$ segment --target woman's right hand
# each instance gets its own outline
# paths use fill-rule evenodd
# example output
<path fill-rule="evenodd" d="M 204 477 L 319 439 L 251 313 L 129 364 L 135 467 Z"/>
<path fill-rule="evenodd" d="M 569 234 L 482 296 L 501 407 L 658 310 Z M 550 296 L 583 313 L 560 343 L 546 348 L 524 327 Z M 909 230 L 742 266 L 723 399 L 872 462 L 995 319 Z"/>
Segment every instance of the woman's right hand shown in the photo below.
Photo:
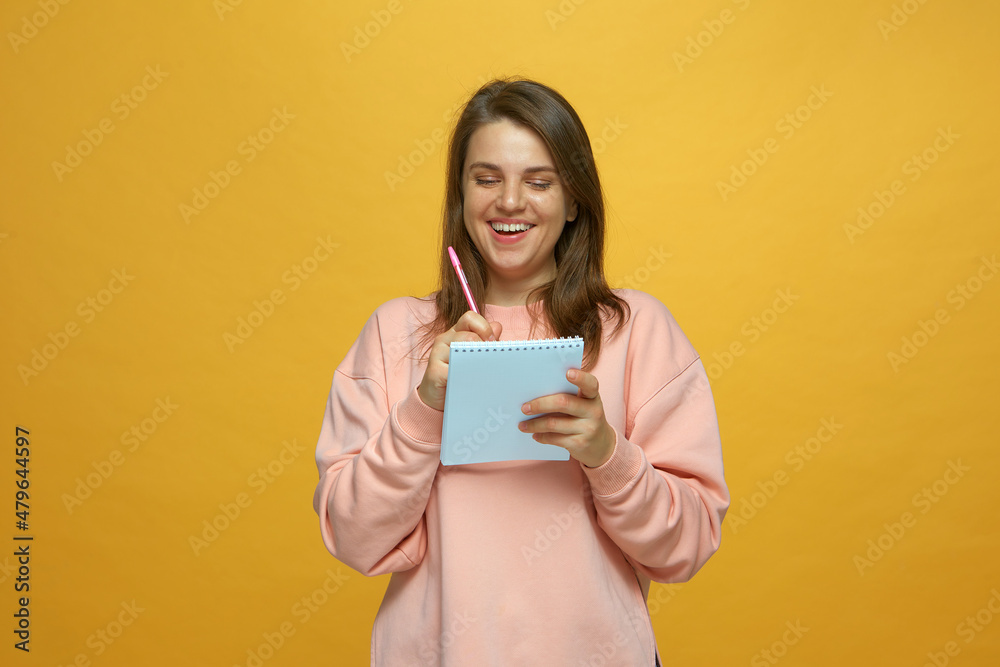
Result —
<path fill-rule="evenodd" d="M 477 341 L 498 340 L 503 326 L 498 322 L 489 322 L 481 315 L 470 310 L 463 314 L 452 328 L 436 337 L 431 347 L 428 363 L 423 377 L 417 389 L 420 398 L 424 404 L 440 411 L 444 410 L 445 393 L 447 381 L 450 343 L 456 341 Z"/>

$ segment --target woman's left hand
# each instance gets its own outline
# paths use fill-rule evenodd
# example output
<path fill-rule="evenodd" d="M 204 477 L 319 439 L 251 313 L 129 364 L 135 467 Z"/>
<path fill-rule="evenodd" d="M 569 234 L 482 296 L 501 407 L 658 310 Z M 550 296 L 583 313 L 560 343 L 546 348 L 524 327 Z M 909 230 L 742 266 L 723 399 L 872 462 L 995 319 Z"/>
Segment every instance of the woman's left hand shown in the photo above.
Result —
<path fill-rule="evenodd" d="M 534 433 L 533 437 L 537 442 L 564 447 L 572 457 L 588 467 L 597 467 L 606 462 L 611 456 L 615 445 L 616 437 L 613 427 L 606 420 L 598 389 L 598 380 L 593 374 L 577 369 L 569 369 L 566 378 L 580 389 L 576 396 L 566 393 L 553 394 L 534 399 L 521 407 L 524 414 L 551 413 L 521 422 L 518 428 L 523 432 Z"/>

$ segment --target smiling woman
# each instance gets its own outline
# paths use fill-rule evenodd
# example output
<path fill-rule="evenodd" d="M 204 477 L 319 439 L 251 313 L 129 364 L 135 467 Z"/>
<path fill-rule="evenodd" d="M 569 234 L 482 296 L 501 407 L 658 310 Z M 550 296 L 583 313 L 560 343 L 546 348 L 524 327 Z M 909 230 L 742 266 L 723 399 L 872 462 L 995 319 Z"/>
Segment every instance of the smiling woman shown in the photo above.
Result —
<path fill-rule="evenodd" d="M 545 143 L 534 131 L 505 119 L 479 127 L 471 137 L 464 180 L 464 214 L 466 229 L 483 256 L 489 276 L 486 302 L 505 306 L 521 304 L 525 294 L 538 285 L 554 280 L 557 274 L 554 250 L 566 223 L 573 221 L 577 214 L 577 204 L 566 193 Z"/>
<path fill-rule="evenodd" d="M 730 501 L 723 474 L 717 419 L 704 365 L 664 304 L 639 290 L 610 288 L 604 277 L 604 201 L 588 136 L 577 114 L 559 92 L 536 82 L 516 79 L 489 82 L 474 94 L 462 112 L 451 138 L 442 232 L 440 289 L 425 298 L 400 297 L 379 305 L 336 370 L 316 450 L 320 478 L 313 498 L 324 542 L 334 556 L 365 575 L 393 574 L 372 632 L 372 664 L 624 665 L 659 665 L 659 654 L 646 603 L 650 583 L 687 581 L 719 547 L 721 523 Z M 440 455 L 450 344 L 457 341 L 522 340 L 554 336 L 582 336 L 585 346 L 584 362 L 565 376 L 579 391 L 536 397 L 523 404 L 519 428 L 541 443 L 567 449 L 569 461 L 512 461 L 441 466 Z M 475 302 L 483 304 L 482 315 L 470 310 L 446 251 L 451 245 L 459 255 Z"/>
<path fill-rule="evenodd" d="M 558 336 L 581 335 L 585 340 L 584 368 L 590 368 L 600 355 L 605 317 L 618 332 L 628 319 L 629 301 L 610 289 L 604 275 L 605 202 L 589 137 L 577 113 L 559 92 L 540 83 L 520 78 L 485 83 L 469 100 L 459 117 L 449 145 L 439 281 L 441 289 L 433 295 L 438 311 L 434 323 L 423 328 L 420 344 L 425 347 L 432 337 L 455 325 L 468 307 L 462 292 L 455 285 L 444 249 L 453 245 L 464 267 L 476 302 L 506 306 L 539 304 L 528 311 L 534 326 L 538 310 L 542 310 Z M 510 247 L 501 243 L 508 237 L 490 232 L 490 221 L 508 225 L 512 221 L 546 226 L 545 235 L 534 229 L 523 235 L 509 235 Z M 534 235 L 556 240 L 553 245 L 528 240 Z M 532 215 L 542 215 L 544 219 L 525 219 Z"/>

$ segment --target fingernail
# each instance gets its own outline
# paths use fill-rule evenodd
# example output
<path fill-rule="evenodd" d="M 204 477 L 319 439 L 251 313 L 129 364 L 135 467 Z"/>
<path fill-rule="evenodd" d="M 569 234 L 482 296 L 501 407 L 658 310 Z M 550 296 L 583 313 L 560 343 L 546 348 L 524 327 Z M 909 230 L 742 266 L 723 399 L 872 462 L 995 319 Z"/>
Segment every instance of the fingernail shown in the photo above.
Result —
<path fill-rule="evenodd" d="M 522 407 L 522 411 L 526 414 L 530 414 L 531 412 L 530 403 L 525 403 Z"/>

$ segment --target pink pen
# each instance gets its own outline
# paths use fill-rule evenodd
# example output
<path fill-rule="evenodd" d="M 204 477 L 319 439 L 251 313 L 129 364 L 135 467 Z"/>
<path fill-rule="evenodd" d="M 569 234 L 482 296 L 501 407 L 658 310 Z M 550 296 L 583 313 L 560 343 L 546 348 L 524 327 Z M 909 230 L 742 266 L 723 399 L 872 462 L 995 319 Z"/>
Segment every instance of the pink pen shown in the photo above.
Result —
<path fill-rule="evenodd" d="M 474 301 L 466 278 L 457 255 L 451 246 L 448 246 L 448 252 L 461 284 L 470 307 L 475 313 L 479 314 L 479 311 Z"/>

